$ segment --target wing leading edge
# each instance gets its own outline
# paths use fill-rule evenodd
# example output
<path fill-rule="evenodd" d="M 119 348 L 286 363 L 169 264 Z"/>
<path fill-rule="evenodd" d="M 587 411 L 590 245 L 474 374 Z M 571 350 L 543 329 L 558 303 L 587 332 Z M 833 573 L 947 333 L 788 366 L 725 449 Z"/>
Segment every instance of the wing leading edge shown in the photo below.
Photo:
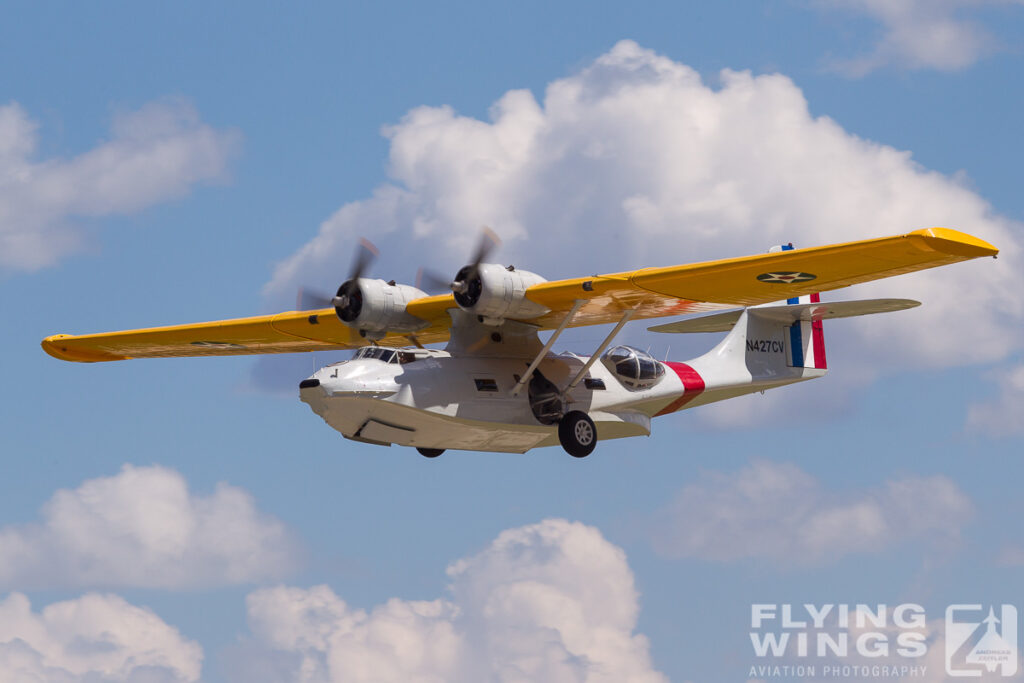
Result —
<path fill-rule="evenodd" d="M 762 304 L 999 253 L 994 246 L 970 235 L 946 228 L 931 228 L 897 236 L 684 265 L 546 282 L 527 289 L 527 298 L 551 310 L 543 316 L 526 321 L 543 329 L 555 329 L 579 299 L 586 301 L 573 318 L 572 327 L 617 322 L 627 310 L 634 310 L 634 319 L 685 315 Z M 68 361 L 91 362 L 154 357 L 237 355 L 353 349 L 370 343 L 338 319 L 332 308 L 191 324 L 86 335 L 54 335 L 42 340 L 43 349 L 54 357 Z M 448 341 L 451 319 L 447 310 L 457 307 L 451 294 L 415 299 L 405 310 L 430 324 L 412 336 L 390 333 L 375 343 L 396 348 L 413 343 L 428 344 Z"/>

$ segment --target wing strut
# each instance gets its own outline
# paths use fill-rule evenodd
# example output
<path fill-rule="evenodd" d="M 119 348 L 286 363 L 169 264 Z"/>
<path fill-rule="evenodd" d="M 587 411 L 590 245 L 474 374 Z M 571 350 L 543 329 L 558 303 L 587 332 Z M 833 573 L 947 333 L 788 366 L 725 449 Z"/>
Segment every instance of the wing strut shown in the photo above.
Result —
<path fill-rule="evenodd" d="M 582 367 L 577 374 L 562 392 L 563 396 L 573 389 L 582 380 L 589 370 L 592 365 L 596 362 L 625 324 L 626 324 L 636 311 L 636 309 L 630 309 L 625 312 L 618 323 L 609 334 L 589 359 Z"/>
<path fill-rule="evenodd" d="M 568 326 L 578 311 L 588 301 L 584 299 L 576 299 L 571 309 L 530 364 L 527 370 L 512 389 L 510 393 L 514 398 L 530 380 L 537 367 L 550 350 L 557 339 L 560 335 Z"/>

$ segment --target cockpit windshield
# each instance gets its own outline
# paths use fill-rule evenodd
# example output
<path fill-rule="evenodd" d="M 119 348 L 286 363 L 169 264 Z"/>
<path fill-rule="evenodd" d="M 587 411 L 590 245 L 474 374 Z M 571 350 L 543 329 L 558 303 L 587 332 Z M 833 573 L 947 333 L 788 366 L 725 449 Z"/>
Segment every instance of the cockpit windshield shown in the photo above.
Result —
<path fill-rule="evenodd" d="M 404 364 L 413 362 L 420 358 L 427 357 L 428 351 L 424 350 L 420 351 L 416 350 L 403 349 L 395 350 L 372 346 L 359 348 L 354 354 L 352 360 L 370 359 L 375 360 L 380 360 L 385 363 L 395 363 Z"/>
<path fill-rule="evenodd" d="M 602 359 L 603 364 L 610 370 L 623 385 L 630 389 L 643 389 L 653 386 L 659 382 L 665 373 L 664 366 L 649 354 L 636 348 L 625 346 L 617 346 L 606 352 Z"/>
<path fill-rule="evenodd" d="M 383 361 L 385 363 L 389 363 L 395 361 L 396 353 L 394 350 L 372 346 L 367 346 L 357 350 L 353 356 L 353 360 L 368 359 L 375 359 Z"/>

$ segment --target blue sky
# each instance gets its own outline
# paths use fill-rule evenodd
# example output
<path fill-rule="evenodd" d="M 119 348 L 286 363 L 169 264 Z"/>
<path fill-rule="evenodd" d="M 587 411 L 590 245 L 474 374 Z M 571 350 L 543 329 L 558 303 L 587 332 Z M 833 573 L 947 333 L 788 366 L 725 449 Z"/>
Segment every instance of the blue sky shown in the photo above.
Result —
<path fill-rule="evenodd" d="M 837 2 L 603 5 L 526 3 L 499 9 L 471 3 L 260 6 L 10 5 L 0 15 L 0 305 L 5 314 L 0 515 L 0 673 L 52 680 L 517 680 L 606 680 L 742 681 L 756 662 L 748 637 L 751 603 L 920 603 L 936 639 L 950 602 L 1018 603 L 1024 584 L 1024 509 L 1019 496 L 1024 396 L 1023 202 L 1019 190 L 1022 8 L 1018 2 Z M 373 274 L 411 282 L 421 264 L 454 272 L 485 223 L 503 235 L 502 258 L 551 278 L 760 252 L 784 240 L 807 246 L 944 225 L 982 236 L 1003 249 L 1001 257 L 835 293 L 829 297 L 910 296 L 925 302 L 919 310 L 826 327 L 831 373 L 821 381 L 659 419 L 650 438 L 609 442 L 581 462 L 554 448 L 515 455 L 448 453 L 436 460 L 343 440 L 299 402 L 293 386 L 326 357 L 158 360 L 92 365 L 58 363 L 37 346 L 42 337 L 248 315 L 287 308 L 298 285 L 329 289 L 344 277 L 359 235 L 382 247 Z M 623 338 L 680 360 L 701 353 L 713 339 L 665 339 L 637 324 Z M 605 332 L 580 329 L 559 346 L 586 353 Z M 926 675 L 912 680 L 944 680 L 940 645 Z"/>

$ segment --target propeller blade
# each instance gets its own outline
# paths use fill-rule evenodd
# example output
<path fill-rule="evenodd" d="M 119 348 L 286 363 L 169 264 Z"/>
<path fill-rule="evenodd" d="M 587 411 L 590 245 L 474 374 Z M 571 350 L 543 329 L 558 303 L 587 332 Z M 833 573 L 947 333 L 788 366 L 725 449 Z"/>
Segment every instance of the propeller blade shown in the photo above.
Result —
<path fill-rule="evenodd" d="M 379 255 L 378 249 L 368 240 L 364 238 L 360 238 L 358 248 L 354 260 L 349 280 L 358 280 L 365 272 L 369 266 Z"/>
<path fill-rule="evenodd" d="M 295 310 L 300 311 L 316 310 L 333 307 L 332 297 L 316 290 L 312 290 L 301 287 L 298 290 Z"/>
<path fill-rule="evenodd" d="M 454 294 L 465 294 L 468 290 L 468 282 L 472 280 L 477 276 L 478 268 L 495 248 L 499 246 L 501 242 L 496 233 L 485 225 L 482 230 L 480 241 L 471 263 L 458 272 L 455 280 L 447 284 Z"/>
<path fill-rule="evenodd" d="M 495 232 L 485 225 L 482 230 L 481 238 L 477 250 L 471 263 L 474 268 L 484 261 L 493 250 L 498 247 L 501 243 L 500 239 Z"/>
<path fill-rule="evenodd" d="M 420 268 L 417 273 L 415 284 L 416 288 L 428 293 L 433 294 L 450 291 L 451 283 L 450 279 L 428 269 Z"/>

